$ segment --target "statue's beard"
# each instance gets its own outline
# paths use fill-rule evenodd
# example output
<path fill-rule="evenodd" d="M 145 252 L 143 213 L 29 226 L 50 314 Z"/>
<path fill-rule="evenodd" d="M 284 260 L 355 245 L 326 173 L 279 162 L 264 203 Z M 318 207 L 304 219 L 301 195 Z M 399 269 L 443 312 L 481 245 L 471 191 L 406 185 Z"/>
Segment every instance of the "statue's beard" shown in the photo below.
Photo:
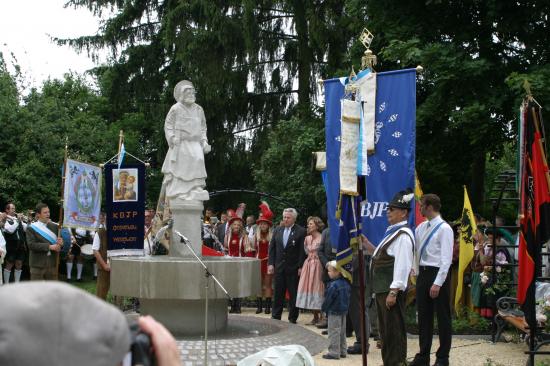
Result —
<path fill-rule="evenodd" d="M 188 104 L 192 104 L 195 103 L 196 98 L 193 96 L 188 96 L 183 99 L 184 103 Z"/>

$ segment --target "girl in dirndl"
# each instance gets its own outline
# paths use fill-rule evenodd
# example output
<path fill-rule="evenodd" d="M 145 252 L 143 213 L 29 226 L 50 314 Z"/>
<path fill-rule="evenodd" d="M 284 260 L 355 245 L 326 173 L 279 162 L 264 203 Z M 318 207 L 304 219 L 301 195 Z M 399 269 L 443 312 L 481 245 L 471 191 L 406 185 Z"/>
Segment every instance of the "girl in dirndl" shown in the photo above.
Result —
<path fill-rule="evenodd" d="M 273 213 L 266 202 L 263 201 L 259 207 L 261 211 L 258 219 L 256 223 L 258 227 L 254 236 L 254 246 L 256 249 L 257 253 L 256 257 L 261 261 L 261 277 L 262 293 L 257 296 L 257 308 L 256 313 L 258 314 L 262 312 L 264 305 L 265 307 L 265 314 L 271 314 L 272 284 L 272 279 L 273 275 L 267 273 L 269 250 L 269 246 L 272 236 L 272 223 Z"/>
<path fill-rule="evenodd" d="M 230 232 L 225 236 L 224 247 L 229 256 L 234 257 L 240 257 L 244 256 L 246 248 L 250 249 L 249 241 L 243 225 L 242 214 L 241 212 L 241 216 L 238 215 L 239 208 L 229 219 Z M 231 301 L 231 308 L 229 313 L 241 313 L 241 298 L 233 298 Z M 244 208 L 240 211 L 244 212 Z"/>

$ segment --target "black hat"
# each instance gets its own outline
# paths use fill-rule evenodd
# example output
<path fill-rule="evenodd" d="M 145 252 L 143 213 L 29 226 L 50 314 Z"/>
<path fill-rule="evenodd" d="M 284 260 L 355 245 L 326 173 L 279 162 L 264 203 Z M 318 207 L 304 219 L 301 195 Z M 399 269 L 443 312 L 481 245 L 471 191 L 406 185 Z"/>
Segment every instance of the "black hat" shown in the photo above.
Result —
<path fill-rule="evenodd" d="M 408 190 L 404 190 L 397 193 L 389 203 L 388 206 L 389 207 L 404 209 L 411 210 L 411 202 L 414 198 L 414 194 L 410 188 L 406 189 Z"/>

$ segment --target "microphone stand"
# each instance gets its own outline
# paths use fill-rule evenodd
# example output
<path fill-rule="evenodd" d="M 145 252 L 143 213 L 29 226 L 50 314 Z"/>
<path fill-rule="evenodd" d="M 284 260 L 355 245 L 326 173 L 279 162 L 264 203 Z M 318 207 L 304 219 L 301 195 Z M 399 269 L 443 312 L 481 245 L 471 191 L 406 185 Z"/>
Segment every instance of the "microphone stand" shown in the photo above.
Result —
<path fill-rule="evenodd" d="M 218 285 L 225 294 L 230 301 L 231 299 L 227 291 L 224 287 L 218 280 L 215 275 L 211 273 L 206 265 L 196 253 L 191 246 L 189 241 L 186 237 L 176 230 L 173 231 L 180 237 L 180 242 L 185 244 L 190 251 L 196 259 L 199 264 L 204 268 L 205 274 L 205 324 L 204 347 L 204 365 L 208 366 L 208 307 L 208 294 L 209 286 L 208 282 L 209 277 L 212 277 L 217 285 Z"/>

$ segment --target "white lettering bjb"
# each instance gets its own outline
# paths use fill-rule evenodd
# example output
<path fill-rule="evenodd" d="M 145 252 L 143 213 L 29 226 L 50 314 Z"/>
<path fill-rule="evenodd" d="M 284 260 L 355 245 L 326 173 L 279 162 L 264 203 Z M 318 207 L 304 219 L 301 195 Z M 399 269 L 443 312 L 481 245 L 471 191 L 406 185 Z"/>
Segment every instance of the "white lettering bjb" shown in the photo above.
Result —
<path fill-rule="evenodd" d="M 367 217 L 371 219 L 373 219 L 376 217 L 380 217 L 384 214 L 387 209 L 388 202 L 367 202 L 366 204 L 362 206 L 361 215 L 363 217 Z"/>

